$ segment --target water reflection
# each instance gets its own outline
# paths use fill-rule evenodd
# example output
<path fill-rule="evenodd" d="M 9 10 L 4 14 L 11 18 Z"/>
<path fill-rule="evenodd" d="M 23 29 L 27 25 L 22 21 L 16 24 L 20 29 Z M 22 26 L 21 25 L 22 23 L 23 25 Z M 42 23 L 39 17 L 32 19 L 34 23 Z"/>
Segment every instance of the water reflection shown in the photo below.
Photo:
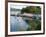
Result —
<path fill-rule="evenodd" d="M 11 16 L 10 17 L 10 24 L 11 28 L 10 26 L 11 31 L 10 29 L 11 32 L 18 31 L 26 31 L 28 27 L 28 24 L 25 22 L 26 21 L 21 18 L 23 17 Z"/>

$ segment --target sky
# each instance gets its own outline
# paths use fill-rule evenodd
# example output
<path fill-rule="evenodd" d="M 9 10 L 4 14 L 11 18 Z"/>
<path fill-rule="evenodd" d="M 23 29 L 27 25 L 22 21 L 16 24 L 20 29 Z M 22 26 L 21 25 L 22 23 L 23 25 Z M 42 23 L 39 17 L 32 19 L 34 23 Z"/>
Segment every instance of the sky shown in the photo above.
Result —
<path fill-rule="evenodd" d="M 21 5 L 11 5 L 12 8 L 21 9 L 26 7 L 27 6 Z"/>

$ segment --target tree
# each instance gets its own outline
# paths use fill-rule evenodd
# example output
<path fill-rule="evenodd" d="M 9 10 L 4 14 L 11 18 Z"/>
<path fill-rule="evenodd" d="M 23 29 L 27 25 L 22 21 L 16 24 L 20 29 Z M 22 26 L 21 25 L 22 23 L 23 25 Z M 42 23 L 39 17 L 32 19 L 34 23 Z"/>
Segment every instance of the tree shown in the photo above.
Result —
<path fill-rule="evenodd" d="M 29 13 L 40 14 L 41 12 L 41 8 L 38 6 L 27 6 L 26 8 L 22 8 L 21 12 L 22 14 L 25 13 Z"/>

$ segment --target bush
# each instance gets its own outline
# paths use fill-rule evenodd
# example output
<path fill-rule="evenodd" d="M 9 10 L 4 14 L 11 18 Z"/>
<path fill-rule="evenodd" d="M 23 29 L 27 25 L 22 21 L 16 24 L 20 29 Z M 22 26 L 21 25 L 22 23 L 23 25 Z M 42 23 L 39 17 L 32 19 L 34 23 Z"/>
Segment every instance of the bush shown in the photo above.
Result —
<path fill-rule="evenodd" d="M 41 22 L 39 20 L 35 19 L 36 20 L 27 20 L 27 22 L 29 26 L 27 30 L 27 31 L 32 30 L 40 30 L 41 28 Z"/>

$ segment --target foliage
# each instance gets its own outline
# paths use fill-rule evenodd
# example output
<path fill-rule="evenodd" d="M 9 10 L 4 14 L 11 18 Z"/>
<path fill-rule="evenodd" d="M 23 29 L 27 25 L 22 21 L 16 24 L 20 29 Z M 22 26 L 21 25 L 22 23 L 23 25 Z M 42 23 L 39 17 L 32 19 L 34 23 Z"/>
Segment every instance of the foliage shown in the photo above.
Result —
<path fill-rule="evenodd" d="M 29 26 L 27 30 L 27 31 L 34 30 L 41 30 L 41 18 L 39 17 L 34 16 L 33 15 L 32 20 L 25 20 L 28 24 Z M 21 14 L 26 13 L 38 14 L 41 14 L 41 10 L 40 6 L 27 6 L 26 8 L 22 8 L 21 13 Z M 37 20 L 37 18 L 38 18 L 38 19 Z"/>
<path fill-rule="evenodd" d="M 27 22 L 29 26 L 27 30 L 27 31 L 32 30 L 40 30 L 41 28 L 41 23 L 38 19 L 35 19 L 31 20 L 26 20 L 26 22 Z"/>
<path fill-rule="evenodd" d="M 21 12 L 22 14 L 25 13 L 31 13 L 40 14 L 41 13 L 41 9 L 40 6 L 27 6 L 26 8 L 22 8 Z"/>

